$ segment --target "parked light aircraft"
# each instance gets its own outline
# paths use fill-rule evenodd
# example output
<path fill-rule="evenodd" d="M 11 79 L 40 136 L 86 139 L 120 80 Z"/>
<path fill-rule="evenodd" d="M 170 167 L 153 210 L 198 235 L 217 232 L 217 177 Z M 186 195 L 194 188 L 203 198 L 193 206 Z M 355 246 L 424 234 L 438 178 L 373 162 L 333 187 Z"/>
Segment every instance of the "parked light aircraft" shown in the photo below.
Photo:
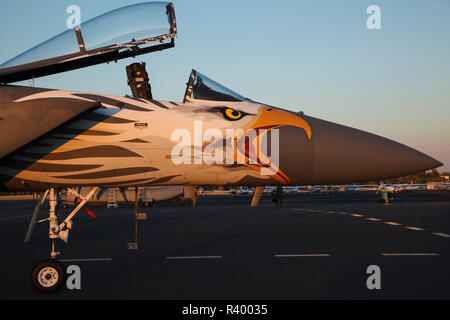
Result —
<path fill-rule="evenodd" d="M 41 292 L 54 292 L 62 286 L 64 273 L 61 265 L 55 260 L 58 254 L 54 245 L 57 239 L 67 242 L 74 217 L 99 188 L 160 186 L 167 185 L 247 185 L 258 186 L 253 199 L 259 199 L 264 186 L 337 184 L 349 181 L 363 181 L 378 180 L 419 172 L 442 165 L 439 161 L 404 145 L 376 135 L 248 99 L 196 71 L 190 75 L 183 102 L 161 101 L 70 91 L 9 85 L 10 83 L 49 75 L 174 47 L 177 30 L 173 4 L 157 2 L 136 4 L 101 15 L 55 37 L 0 65 L 0 180 L 0 191 L 33 191 L 42 192 L 27 234 L 28 240 L 41 204 L 48 198 L 50 207 L 48 219 L 52 258 L 38 263 L 32 271 L 32 285 Z M 59 194 L 64 191 L 74 194 L 83 200 L 64 218 L 58 210 Z M 271 155 L 259 147 L 263 140 L 273 141 Z M 77 193 L 78 187 L 94 187 L 86 194 Z M 212 153 L 223 161 L 210 162 Z M 225 150 L 222 155 L 214 151 L 221 148 Z M 272 160 L 275 148 L 278 160 Z"/>
<path fill-rule="evenodd" d="M 426 185 L 422 184 L 382 184 L 378 185 L 371 185 L 359 186 L 355 186 L 355 190 L 358 191 L 376 191 L 376 193 L 384 192 L 397 193 L 403 191 L 411 190 L 415 190 L 423 188 Z"/>

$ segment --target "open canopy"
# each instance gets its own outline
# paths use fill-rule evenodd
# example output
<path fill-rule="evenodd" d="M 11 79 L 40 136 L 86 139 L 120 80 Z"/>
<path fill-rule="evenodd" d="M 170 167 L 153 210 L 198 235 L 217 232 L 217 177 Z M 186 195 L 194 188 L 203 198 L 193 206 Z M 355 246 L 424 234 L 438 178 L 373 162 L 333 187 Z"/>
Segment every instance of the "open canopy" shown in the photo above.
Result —
<path fill-rule="evenodd" d="M 173 39 L 177 34 L 174 8 L 172 4 L 167 2 L 147 2 L 123 7 L 103 14 L 88 21 L 73 29 L 69 29 L 46 41 L 24 52 L 0 65 L 0 82 L 9 83 L 86 67 L 92 65 L 116 60 L 173 47 L 174 43 Z"/>
<path fill-rule="evenodd" d="M 218 101 L 237 102 L 244 101 L 246 98 L 222 85 L 208 77 L 200 73 L 195 70 L 192 70 L 187 86 L 184 101 L 206 100 L 213 101 Z"/>

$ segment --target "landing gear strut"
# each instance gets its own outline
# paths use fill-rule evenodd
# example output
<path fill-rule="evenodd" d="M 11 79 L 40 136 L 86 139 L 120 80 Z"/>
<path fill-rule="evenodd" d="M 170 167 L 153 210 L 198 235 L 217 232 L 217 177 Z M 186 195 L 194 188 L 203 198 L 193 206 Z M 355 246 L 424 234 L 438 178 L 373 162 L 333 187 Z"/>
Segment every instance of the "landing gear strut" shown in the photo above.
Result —
<path fill-rule="evenodd" d="M 76 214 L 94 194 L 100 188 L 94 187 L 86 197 L 81 196 L 76 189 L 68 188 L 68 192 L 78 196 L 81 200 L 77 207 L 59 224 L 58 220 L 60 216 L 60 210 L 59 191 L 52 188 L 45 192 L 43 196 L 39 199 L 34 212 L 25 239 L 25 243 L 30 240 L 32 231 L 41 205 L 45 200 L 48 194 L 49 203 L 50 207 L 49 212 L 49 218 L 44 219 L 36 222 L 49 221 L 50 254 L 51 259 L 46 259 L 41 261 L 36 264 L 31 273 L 31 283 L 34 288 L 41 293 L 54 293 L 60 290 L 65 282 L 65 268 L 62 263 L 56 260 L 56 256 L 61 253 L 55 250 L 55 240 L 59 238 L 67 244 L 69 232 L 72 228 L 72 219 Z"/>

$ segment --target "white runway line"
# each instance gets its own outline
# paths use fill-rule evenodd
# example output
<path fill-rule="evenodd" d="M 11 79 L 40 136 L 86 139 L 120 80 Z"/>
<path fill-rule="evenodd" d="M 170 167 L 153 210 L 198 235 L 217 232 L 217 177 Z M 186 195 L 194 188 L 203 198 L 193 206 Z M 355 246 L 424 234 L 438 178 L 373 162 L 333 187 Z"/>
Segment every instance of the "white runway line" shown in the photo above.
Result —
<path fill-rule="evenodd" d="M 15 195 L 13 196 L 0 196 L 0 201 L 5 201 L 16 200 L 14 201 L 21 200 L 35 200 L 32 195 Z"/>
<path fill-rule="evenodd" d="M 380 255 L 385 256 L 439 256 L 439 254 L 435 253 L 383 253 Z"/>
<path fill-rule="evenodd" d="M 407 229 L 418 231 L 424 231 L 426 230 L 418 227 L 406 226 Z"/>
<path fill-rule="evenodd" d="M 24 218 L 31 218 L 31 213 L 30 215 L 26 215 L 16 216 L 4 218 L 0 218 L 0 221 L 5 221 L 17 219 Z"/>
<path fill-rule="evenodd" d="M 89 259 L 61 259 L 57 261 L 66 262 L 86 262 L 103 261 L 112 261 L 112 258 L 93 258 Z"/>
<path fill-rule="evenodd" d="M 331 255 L 329 254 L 275 254 L 274 256 L 277 258 L 294 257 L 328 257 Z"/>
<path fill-rule="evenodd" d="M 450 235 L 443 233 L 432 233 L 435 235 L 443 237 L 448 237 L 446 238 L 450 237 Z"/>
<path fill-rule="evenodd" d="M 383 222 L 386 224 L 396 226 L 401 226 L 401 224 L 394 222 Z"/>
<path fill-rule="evenodd" d="M 170 256 L 165 258 L 168 260 L 172 260 L 187 259 L 220 259 L 223 257 L 221 256 Z"/>
<path fill-rule="evenodd" d="M 365 218 L 366 219 L 370 221 L 374 221 L 383 222 L 381 219 L 375 218 L 366 217 L 365 216 L 360 214 L 354 213 L 353 214 L 346 212 L 325 211 L 319 210 L 315 210 L 307 209 L 306 211 L 326 212 L 327 213 L 335 213 L 343 215 L 349 215 L 354 217 L 365 217 Z M 403 226 L 407 229 L 417 231 L 426 231 L 426 229 L 420 228 L 421 227 L 408 226 Z M 390 221 L 386 221 L 385 224 L 395 226 L 402 226 L 402 224 L 395 222 Z M 449 238 L 450 236 L 449 234 L 441 233 L 432 233 L 437 236 Z"/>
<path fill-rule="evenodd" d="M 297 208 L 293 208 L 293 210 L 299 210 L 309 212 L 320 212 L 333 214 L 335 213 L 343 215 L 349 215 L 355 217 L 362 217 L 366 219 L 367 220 L 372 221 L 383 222 L 382 220 L 378 218 L 372 218 L 363 216 L 365 215 L 354 213 L 353 214 L 346 212 L 325 211 L 323 210 L 305 209 Z M 403 226 L 407 229 L 417 231 L 426 231 L 426 229 L 418 227 L 410 226 Z M 386 221 L 385 224 L 395 226 L 402 226 L 402 224 L 396 222 L 390 221 Z M 450 236 L 449 234 L 441 233 L 433 233 L 434 235 L 442 237 L 449 238 Z M 298 256 L 300 257 L 305 255 L 274 255 L 277 257 L 285 257 Z"/>

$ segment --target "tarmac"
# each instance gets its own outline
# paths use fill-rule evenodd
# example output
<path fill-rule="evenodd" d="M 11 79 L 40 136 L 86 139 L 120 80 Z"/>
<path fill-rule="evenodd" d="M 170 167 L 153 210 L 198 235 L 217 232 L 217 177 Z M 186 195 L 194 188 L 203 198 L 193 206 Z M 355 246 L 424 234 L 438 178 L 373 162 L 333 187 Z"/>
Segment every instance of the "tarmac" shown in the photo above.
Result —
<path fill-rule="evenodd" d="M 276 300 L 321 299 L 450 299 L 450 191 L 409 191 L 395 196 L 391 206 L 380 205 L 376 193 L 302 194 L 284 196 L 283 207 L 272 207 L 270 196 L 264 195 L 258 208 L 250 208 L 251 195 L 225 196 L 199 196 L 198 207 L 185 207 L 181 203 L 167 202 L 158 204 L 153 208 L 140 208 L 138 212 L 147 212 L 147 220 L 139 221 L 138 250 L 127 250 L 127 244 L 134 241 L 134 210 L 132 204 L 120 204 L 118 209 L 108 209 L 104 206 L 87 205 L 97 217 L 93 218 L 81 209 L 75 218 L 68 245 L 58 240 L 57 247 L 62 253 L 57 257 L 66 265 L 78 265 L 81 270 L 81 290 L 70 290 L 66 287 L 54 295 L 41 295 L 30 286 L 30 272 L 35 263 L 49 256 L 48 221 L 37 224 L 29 244 L 23 241 L 36 200 L 16 200 L 0 201 L 0 240 L 2 244 L 0 299 L 200 299 L 272 299 Z M 367 289 L 367 279 L 372 275 L 366 271 L 373 264 L 380 268 L 380 289 Z M 46 218 L 48 207 L 41 208 L 40 219 Z"/>

